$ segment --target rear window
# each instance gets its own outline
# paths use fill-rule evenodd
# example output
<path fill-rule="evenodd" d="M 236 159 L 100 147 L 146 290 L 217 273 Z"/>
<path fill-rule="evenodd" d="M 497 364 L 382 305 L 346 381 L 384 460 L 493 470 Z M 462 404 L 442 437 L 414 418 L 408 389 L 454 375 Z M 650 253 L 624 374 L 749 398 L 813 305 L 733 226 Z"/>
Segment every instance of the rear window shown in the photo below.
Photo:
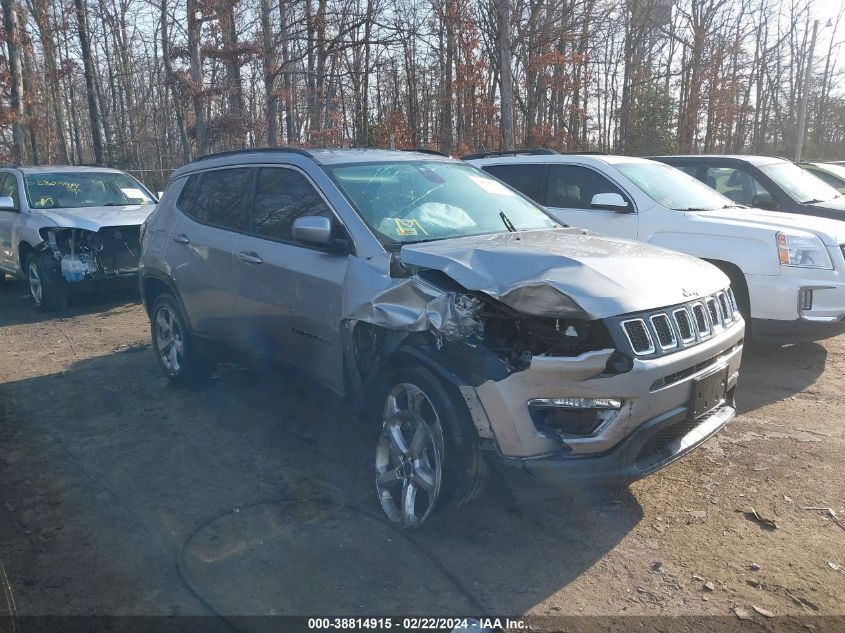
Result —
<path fill-rule="evenodd" d="M 483 170 L 517 190 L 536 201 L 541 202 L 540 195 L 540 185 L 543 172 L 544 166 L 540 164 L 522 164 L 518 165 L 491 165 L 483 167 Z"/>
<path fill-rule="evenodd" d="M 201 223 L 246 232 L 249 228 L 249 208 L 253 170 L 249 168 L 233 168 L 209 171 L 189 176 L 180 194 L 177 204 L 179 209 Z"/>

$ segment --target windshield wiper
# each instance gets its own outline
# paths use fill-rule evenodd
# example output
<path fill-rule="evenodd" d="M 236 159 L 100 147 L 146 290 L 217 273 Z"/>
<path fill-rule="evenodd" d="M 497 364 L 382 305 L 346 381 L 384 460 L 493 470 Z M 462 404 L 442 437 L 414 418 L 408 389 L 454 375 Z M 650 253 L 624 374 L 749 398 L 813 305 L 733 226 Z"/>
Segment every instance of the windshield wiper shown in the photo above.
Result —
<path fill-rule="evenodd" d="M 504 211 L 500 210 L 499 215 L 508 231 L 513 233 L 518 232 L 516 228 L 511 221 L 507 216 Z"/>

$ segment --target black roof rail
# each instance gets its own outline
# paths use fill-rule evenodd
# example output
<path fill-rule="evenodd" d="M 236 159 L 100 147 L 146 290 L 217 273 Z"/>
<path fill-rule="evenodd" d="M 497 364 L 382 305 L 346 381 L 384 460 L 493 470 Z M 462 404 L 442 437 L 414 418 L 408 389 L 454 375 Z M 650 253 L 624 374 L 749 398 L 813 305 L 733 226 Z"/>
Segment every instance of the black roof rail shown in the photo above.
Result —
<path fill-rule="evenodd" d="M 607 155 L 607 153 L 602 151 L 575 151 L 571 152 L 563 152 L 559 154 L 566 155 Z"/>
<path fill-rule="evenodd" d="M 240 149 L 207 154 L 194 159 L 192 163 L 198 162 L 215 158 L 244 154 L 261 153 L 269 153 L 280 152 L 291 153 L 313 158 L 313 155 L 308 150 L 291 147 L 267 147 L 263 148 Z"/>
<path fill-rule="evenodd" d="M 90 163 L 81 163 L 74 166 L 91 167 L 99 167 L 108 168 L 108 166 L 101 163 L 94 162 Z M 73 165 L 69 165 L 67 166 L 71 166 Z"/>
<path fill-rule="evenodd" d="M 449 154 L 436 150 L 425 148 L 404 148 L 399 151 L 421 153 L 440 156 L 445 157 L 450 157 Z"/>
<path fill-rule="evenodd" d="M 554 155 L 559 153 L 554 150 L 545 148 L 524 148 L 526 149 L 506 150 L 490 151 L 471 154 L 461 157 L 462 160 L 468 160 L 509 156 L 530 155 Z"/>

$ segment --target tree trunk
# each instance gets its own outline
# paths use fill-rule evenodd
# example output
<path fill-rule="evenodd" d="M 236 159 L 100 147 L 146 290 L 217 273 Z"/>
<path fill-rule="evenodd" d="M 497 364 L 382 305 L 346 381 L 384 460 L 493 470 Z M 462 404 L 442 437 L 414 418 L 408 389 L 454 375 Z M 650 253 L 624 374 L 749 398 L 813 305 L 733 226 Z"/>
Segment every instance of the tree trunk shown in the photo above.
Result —
<path fill-rule="evenodd" d="M 104 163 L 103 144 L 100 116 L 97 97 L 96 77 L 91 52 L 85 0 L 74 0 L 77 19 L 81 53 L 82 53 L 88 105 L 94 156 L 95 163 Z"/>
<path fill-rule="evenodd" d="M 22 163 L 26 161 L 26 137 L 24 123 L 24 101 L 23 73 L 20 48 L 21 34 L 17 11 L 17 3 L 13 0 L 2 0 L 2 5 L 8 52 L 11 78 L 10 95 L 10 103 L 13 114 L 12 128 L 14 145 L 12 158 L 15 163 Z"/>
<path fill-rule="evenodd" d="M 457 9 L 454 0 L 446 0 L 443 19 L 445 24 L 445 57 L 443 71 L 443 80 L 441 90 L 439 144 L 439 150 L 447 154 L 451 153 L 453 145 L 453 113 L 452 104 L 454 92 L 453 87 L 453 71 L 455 54 L 454 47 L 454 22 Z"/>
<path fill-rule="evenodd" d="M 271 9 L 269 0 L 260 0 L 260 15 L 262 34 L 263 74 L 265 97 L 267 105 L 266 119 L 267 129 L 267 144 L 271 147 L 277 147 L 279 134 L 278 95 L 275 89 L 275 83 L 277 72 L 277 66 L 274 39 L 271 24 L 270 13 Z"/>
<path fill-rule="evenodd" d="M 290 70 L 290 43 L 289 20 L 287 6 L 288 0 L 280 0 L 279 5 L 280 29 L 282 57 L 281 64 L 282 80 L 285 103 L 285 114 L 286 140 L 289 145 L 298 141 L 297 127 L 295 121 L 293 87 Z"/>
<path fill-rule="evenodd" d="M 185 163 L 190 162 L 191 158 L 191 151 L 186 126 L 178 92 L 176 86 L 176 78 L 173 68 L 170 53 L 169 25 L 167 11 L 167 0 L 162 0 L 160 13 L 161 45 L 163 63 L 165 71 L 166 81 L 172 95 L 176 119 L 180 137 L 182 152 L 182 158 Z"/>
<path fill-rule="evenodd" d="M 38 29 L 44 57 L 45 74 L 49 99 L 56 125 L 55 131 L 58 147 L 58 160 L 66 164 L 70 163 L 70 155 L 65 131 L 66 121 L 66 115 L 63 98 L 60 91 L 56 62 L 56 46 L 54 40 L 55 34 L 52 27 L 46 0 L 34 0 L 31 4 L 31 9 Z"/>
<path fill-rule="evenodd" d="M 207 153 L 207 123 L 205 107 L 204 88 L 201 49 L 201 28 L 202 20 L 198 0 L 187 0 L 188 41 L 192 98 L 195 118 L 195 136 L 197 148 L 197 155 L 201 156 Z"/>
<path fill-rule="evenodd" d="M 218 17 L 220 25 L 223 47 L 223 54 L 226 82 L 227 102 L 229 113 L 239 117 L 243 108 L 242 88 L 237 33 L 234 15 L 234 0 L 220 0 L 218 7 Z"/>
<path fill-rule="evenodd" d="M 513 109 L 513 84 L 511 30 L 511 9 L 510 0 L 495 0 L 498 20 L 499 74 L 501 115 L 502 149 L 506 151 L 514 150 Z"/>

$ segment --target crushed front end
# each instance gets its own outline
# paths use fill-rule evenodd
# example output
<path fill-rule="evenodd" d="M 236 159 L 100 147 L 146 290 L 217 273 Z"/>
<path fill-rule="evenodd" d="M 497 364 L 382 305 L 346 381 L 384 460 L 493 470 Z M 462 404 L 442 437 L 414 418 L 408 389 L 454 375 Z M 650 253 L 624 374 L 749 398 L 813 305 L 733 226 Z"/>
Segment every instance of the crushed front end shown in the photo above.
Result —
<path fill-rule="evenodd" d="M 60 228 L 42 229 L 45 250 L 52 254 L 57 271 L 65 281 L 73 284 L 87 282 L 101 282 L 112 279 L 125 278 L 131 281 L 137 275 L 140 252 L 140 226 L 129 225 L 127 226 L 107 226 L 95 231 L 73 228 Z"/>
<path fill-rule="evenodd" d="M 722 291 L 687 303 L 580 324 L 570 320 L 546 319 L 544 328 L 521 329 L 522 335 L 532 341 L 533 350 L 523 356 L 523 367 L 502 377 L 460 387 L 478 429 L 490 429 L 485 445 L 505 472 L 536 484 L 571 487 L 624 485 L 652 473 L 684 455 L 722 428 L 735 414 L 734 395 L 743 348 L 744 325 L 729 287 Z M 574 343 L 567 347 L 550 343 L 556 338 Z"/>

